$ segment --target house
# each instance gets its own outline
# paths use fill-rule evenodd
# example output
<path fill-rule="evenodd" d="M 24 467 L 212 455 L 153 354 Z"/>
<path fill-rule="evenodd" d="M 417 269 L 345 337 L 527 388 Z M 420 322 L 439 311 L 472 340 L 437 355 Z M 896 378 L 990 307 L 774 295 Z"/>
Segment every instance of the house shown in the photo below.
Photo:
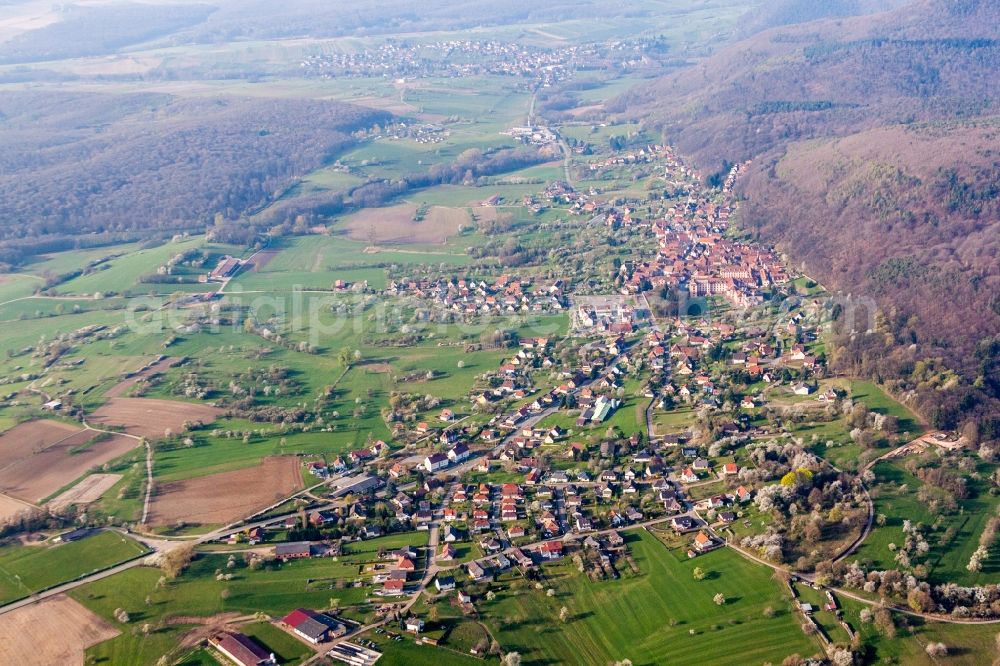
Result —
<path fill-rule="evenodd" d="M 738 501 L 742 503 L 750 500 L 752 496 L 752 492 L 745 487 L 741 485 L 736 490 L 736 497 Z"/>
<path fill-rule="evenodd" d="M 326 615 L 307 609 L 299 608 L 283 618 L 281 622 L 298 636 L 313 644 L 317 644 L 325 641 L 332 637 L 339 637 L 346 633 L 347 627 L 343 624 Z"/>
<path fill-rule="evenodd" d="M 460 462 L 466 460 L 470 455 L 469 447 L 464 443 L 459 443 L 448 451 L 447 456 L 450 461 L 454 463 Z"/>
<path fill-rule="evenodd" d="M 671 519 L 671 525 L 674 530 L 678 532 L 690 531 L 696 527 L 696 523 L 694 519 L 688 516 L 677 516 Z"/>
<path fill-rule="evenodd" d="M 389 579 L 383 584 L 382 593 L 383 596 L 395 596 L 404 594 L 406 582 L 405 580 L 395 579 Z"/>
<path fill-rule="evenodd" d="M 280 560 L 285 561 L 292 559 L 310 558 L 311 554 L 311 544 L 308 542 L 293 542 L 291 543 L 283 543 L 275 545 L 275 557 Z"/>
<path fill-rule="evenodd" d="M 471 579 L 478 582 L 484 580 L 488 577 L 487 571 L 479 564 L 473 561 L 467 564 L 467 572 Z"/>
<path fill-rule="evenodd" d="M 793 388 L 793 394 L 800 396 L 807 396 L 811 394 L 814 390 L 812 386 L 802 383 L 798 383 Z"/>
<path fill-rule="evenodd" d="M 699 552 L 707 552 L 718 546 L 715 539 L 710 536 L 703 531 L 701 531 L 694 537 L 694 547 Z"/>
<path fill-rule="evenodd" d="M 698 481 L 698 476 L 693 469 L 689 468 L 685 468 L 680 475 L 680 480 L 687 483 L 693 483 Z"/>
<path fill-rule="evenodd" d="M 563 553 L 563 542 L 556 540 L 554 541 L 547 541 L 543 543 L 539 549 L 541 556 L 546 559 L 557 559 L 562 557 Z"/>
<path fill-rule="evenodd" d="M 439 576 L 435 580 L 435 587 L 440 592 L 447 591 L 455 589 L 455 581 L 453 577 L 449 576 Z"/>
<path fill-rule="evenodd" d="M 405 622 L 405 627 L 406 631 L 415 634 L 423 631 L 424 627 L 424 622 L 422 619 L 415 617 L 409 617 Z"/>
<path fill-rule="evenodd" d="M 433 473 L 442 469 L 448 466 L 449 460 L 446 455 L 439 453 L 435 453 L 425 457 L 423 464 L 426 470 Z"/>
<path fill-rule="evenodd" d="M 455 547 L 450 544 L 445 544 L 437 557 L 438 561 L 450 561 L 454 560 L 457 554 Z"/>
<path fill-rule="evenodd" d="M 212 637 L 208 640 L 210 645 L 234 663 L 240 666 L 269 666 L 278 663 L 273 655 L 264 649 L 251 638 L 241 633 L 235 632 L 226 632 Z"/>
<path fill-rule="evenodd" d="M 722 468 L 720 472 L 720 476 L 725 476 L 736 475 L 739 470 L 737 463 L 727 463 L 722 466 Z"/>
<path fill-rule="evenodd" d="M 454 418 L 454 412 L 450 409 L 446 408 L 441 411 L 440 416 L 440 421 L 451 422 Z"/>

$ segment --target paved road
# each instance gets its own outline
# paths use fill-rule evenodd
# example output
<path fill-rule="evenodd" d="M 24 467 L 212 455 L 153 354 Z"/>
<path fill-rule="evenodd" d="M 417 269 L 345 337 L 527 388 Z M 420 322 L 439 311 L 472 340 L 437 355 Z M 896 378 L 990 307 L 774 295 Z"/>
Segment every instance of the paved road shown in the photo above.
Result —
<path fill-rule="evenodd" d="M 7 613 L 57 595 L 65 593 L 82 585 L 109 577 L 143 564 L 151 555 L 147 554 L 111 568 L 75 581 L 69 582 L 0 607 L 0 615 Z"/>

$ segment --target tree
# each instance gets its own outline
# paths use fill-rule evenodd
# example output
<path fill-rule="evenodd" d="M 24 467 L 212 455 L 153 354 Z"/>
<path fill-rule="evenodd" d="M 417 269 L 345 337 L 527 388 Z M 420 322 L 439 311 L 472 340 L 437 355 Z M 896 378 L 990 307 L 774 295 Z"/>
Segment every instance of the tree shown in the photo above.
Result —
<path fill-rule="evenodd" d="M 564 605 L 560 610 L 559 615 L 560 621 L 564 623 L 568 621 L 570 617 L 570 613 L 569 609 Z"/>
<path fill-rule="evenodd" d="M 721 606 L 725 604 L 726 600 L 725 596 L 721 593 L 717 593 L 713 598 L 714 604 Z"/>
<path fill-rule="evenodd" d="M 693 571 L 693 579 L 700 581 L 704 579 L 706 575 L 705 571 L 700 567 L 695 567 Z"/>
<path fill-rule="evenodd" d="M 161 568 L 168 578 L 177 578 L 194 558 L 194 545 L 187 543 L 179 546 L 169 551 L 162 556 L 161 561 Z"/>
<path fill-rule="evenodd" d="M 505 654 L 502 662 L 504 666 L 521 666 L 521 655 L 517 652 L 510 652 Z"/>
<path fill-rule="evenodd" d="M 929 642 L 925 648 L 927 654 L 932 657 L 945 657 L 948 653 L 948 648 L 943 642 Z"/>

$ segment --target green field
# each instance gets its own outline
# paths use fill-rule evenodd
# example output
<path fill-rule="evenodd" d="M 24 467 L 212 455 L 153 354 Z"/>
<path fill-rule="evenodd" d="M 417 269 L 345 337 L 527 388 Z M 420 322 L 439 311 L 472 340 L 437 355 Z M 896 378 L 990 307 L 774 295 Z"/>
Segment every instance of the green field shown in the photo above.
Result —
<path fill-rule="evenodd" d="M 376 539 L 349 546 L 338 560 L 319 558 L 271 564 L 256 570 L 244 566 L 241 554 L 236 554 L 237 566 L 227 567 L 228 554 L 199 555 L 179 578 L 160 586 L 158 582 L 162 574 L 158 569 L 138 567 L 73 590 L 70 595 L 96 613 L 124 629 L 122 635 L 91 648 L 87 653 L 98 660 L 106 659 L 115 664 L 150 664 L 167 652 L 176 650 L 180 639 L 187 631 L 187 627 L 169 622 L 171 617 L 207 617 L 231 611 L 247 614 L 262 612 L 278 619 L 297 607 L 326 608 L 334 598 L 343 609 L 359 604 L 366 608 L 371 587 L 350 587 L 346 584 L 364 578 L 360 571 L 365 563 L 374 560 L 379 548 L 394 549 L 406 544 L 418 546 L 426 544 L 427 532 L 410 532 Z M 278 639 L 270 627 L 260 626 L 261 640 L 281 655 L 295 659 L 296 645 Z M 129 613 L 129 624 L 124 627 L 113 618 L 117 607 Z M 147 637 L 134 629 L 147 622 L 154 630 Z M 217 572 L 231 574 L 231 580 L 217 580 Z"/>
<path fill-rule="evenodd" d="M 53 544 L 49 542 L 31 546 L 13 545 L 0 548 L 0 602 L 12 601 L 111 566 L 147 552 L 146 548 L 137 542 L 114 532 L 103 532 L 81 540 L 68 543 Z"/>
<path fill-rule="evenodd" d="M 960 585 L 973 585 L 994 584 L 1000 580 L 1000 551 L 995 543 L 980 572 L 970 572 L 966 567 L 987 521 L 995 513 L 1000 500 L 986 492 L 984 483 L 971 483 L 971 498 L 959 502 L 960 512 L 953 514 L 935 513 L 931 507 L 917 498 L 917 491 L 925 485 L 913 475 L 906 471 L 899 462 L 880 462 L 874 469 L 878 480 L 872 493 L 876 515 L 884 515 L 886 519 L 884 526 L 876 526 L 854 556 L 861 562 L 870 562 L 878 569 L 895 566 L 890 544 L 901 545 L 905 542 L 902 526 L 904 519 L 930 528 L 937 521 L 938 529 L 930 529 L 927 539 L 931 547 L 928 563 L 930 581 L 936 583 L 953 582 Z M 948 528 L 954 529 L 954 536 L 941 543 Z M 932 495 L 941 496 L 941 492 L 934 490 Z"/>
<path fill-rule="evenodd" d="M 681 551 L 670 551 L 649 533 L 639 532 L 628 541 L 640 573 L 623 572 L 622 580 L 593 583 L 567 562 L 545 567 L 545 586 L 556 590 L 554 598 L 530 586 L 497 590 L 496 600 L 479 605 L 488 625 L 505 650 L 517 650 L 528 664 L 569 663 L 602 665 L 627 658 L 636 663 L 702 664 L 739 664 L 777 662 L 794 653 L 807 656 L 819 653 L 819 646 L 802 633 L 780 586 L 770 578 L 770 571 L 745 561 L 733 551 L 723 549 L 689 561 Z M 703 581 L 695 581 L 691 574 L 696 565 L 709 573 Z M 557 617 L 562 606 L 568 607 L 572 618 L 564 625 Z M 712 601 L 717 592 L 726 595 L 726 605 L 719 607 Z M 764 618 L 762 612 L 769 605 L 775 612 L 774 618 Z"/>
<path fill-rule="evenodd" d="M 898 420 L 898 427 L 900 432 L 908 433 L 914 438 L 925 430 L 911 411 L 889 396 L 873 382 L 858 380 L 851 380 L 851 395 L 854 400 L 863 402 L 870 410 L 878 413 L 895 416 Z"/>

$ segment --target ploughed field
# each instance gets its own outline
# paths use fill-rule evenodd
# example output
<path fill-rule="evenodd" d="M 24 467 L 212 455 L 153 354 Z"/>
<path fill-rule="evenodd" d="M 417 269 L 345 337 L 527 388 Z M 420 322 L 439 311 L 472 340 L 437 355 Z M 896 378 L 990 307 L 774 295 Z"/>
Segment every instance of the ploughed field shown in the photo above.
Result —
<path fill-rule="evenodd" d="M 267 457 L 257 466 L 166 483 L 156 488 L 149 519 L 150 524 L 157 526 L 175 525 L 179 523 L 216 524 L 227 524 L 271 505 L 303 485 L 298 457 Z"/>

